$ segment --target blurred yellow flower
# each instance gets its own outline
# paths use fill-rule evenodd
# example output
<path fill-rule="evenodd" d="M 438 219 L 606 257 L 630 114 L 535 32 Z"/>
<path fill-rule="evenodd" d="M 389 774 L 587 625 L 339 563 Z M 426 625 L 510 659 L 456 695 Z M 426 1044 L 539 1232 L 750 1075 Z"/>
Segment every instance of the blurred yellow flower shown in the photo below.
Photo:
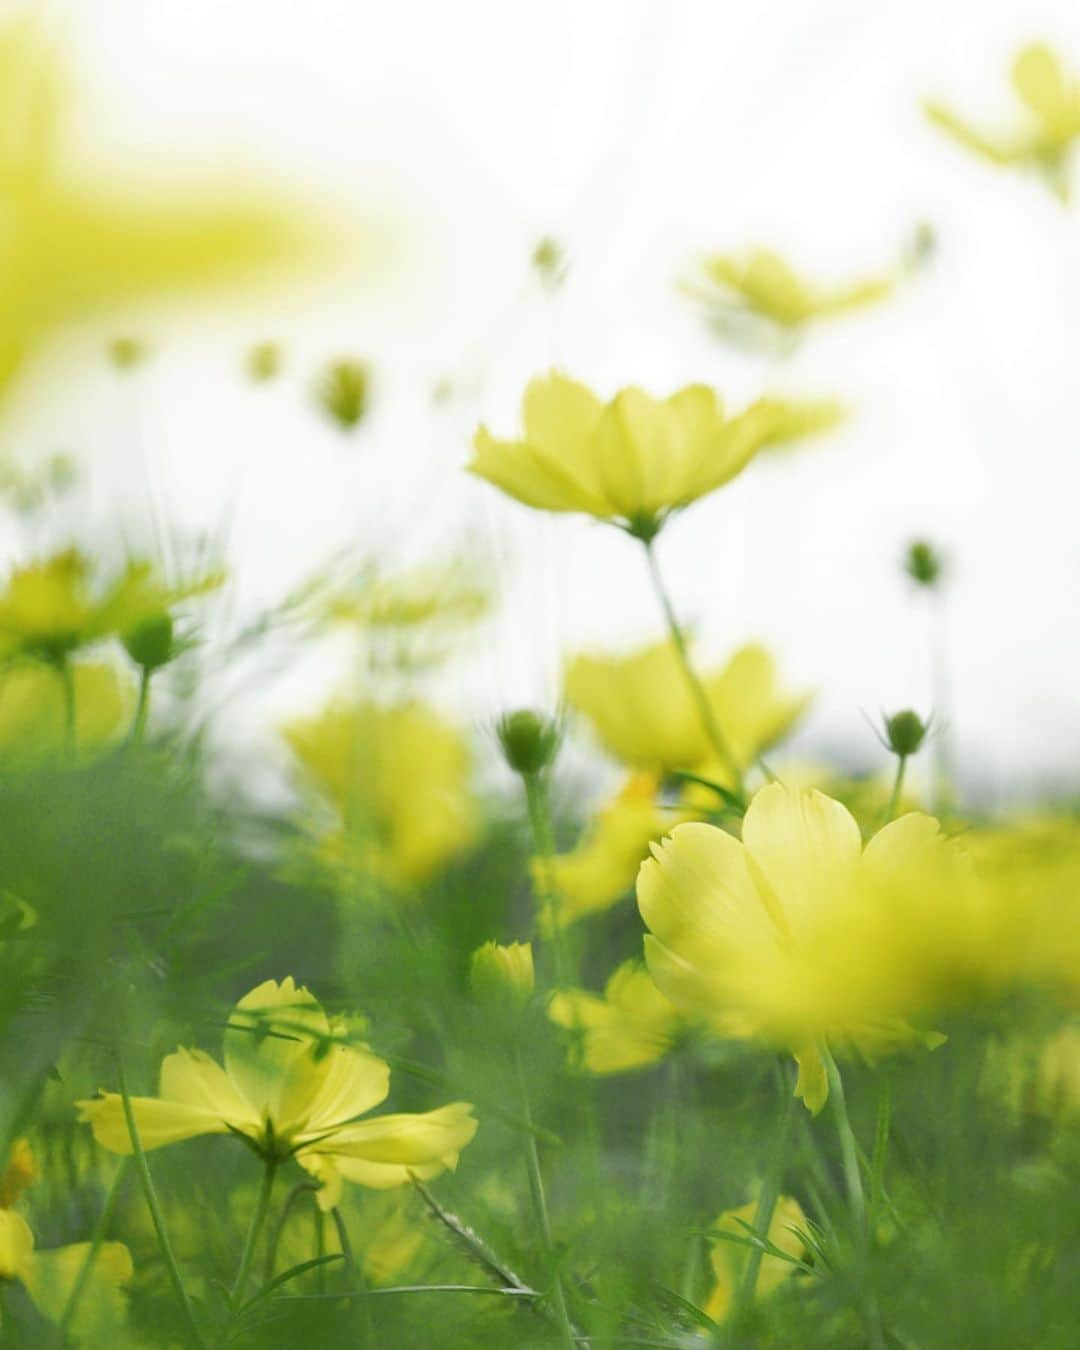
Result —
<path fill-rule="evenodd" d="M 162 1061 L 160 1097 L 130 1099 L 142 1147 L 147 1150 L 207 1134 L 239 1133 L 266 1159 L 294 1159 L 322 1184 L 316 1198 L 327 1211 L 339 1204 L 344 1180 L 381 1190 L 403 1184 L 414 1174 L 424 1179 L 456 1165 L 460 1153 L 477 1130 L 470 1104 L 458 1102 L 423 1114 L 397 1114 L 358 1120 L 383 1101 L 389 1092 L 390 1068 L 365 1046 L 344 1042 L 345 1026 L 330 1019 L 313 996 L 289 977 L 280 983 L 266 980 L 237 1003 L 224 1036 L 224 1069 L 205 1053 L 181 1048 Z M 77 1103 L 82 1121 L 90 1124 L 100 1145 L 127 1155 L 133 1151 L 121 1095 L 103 1092 L 96 1098 Z"/>
<path fill-rule="evenodd" d="M 997 937 L 969 860 L 930 817 L 914 812 L 884 827 L 864 849 L 858 825 L 844 806 L 819 792 L 794 790 L 774 783 L 756 794 L 744 818 L 741 841 L 713 826 L 696 822 L 677 826 L 641 867 L 637 887 L 639 906 L 649 932 L 645 939 L 646 961 L 659 987 L 682 1011 L 699 1016 L 724 1036 L 757 1036 L 791 1050 L 800 1060 L 799 1095 L 818 1110 L 827 1090 L 817 1047 L 823 1043 L 878 1055 L 921 1039 L 909 1024 L 967 992 L 988 974 Z"/>
<path fill-rule="evenodd" d="M 980 132 L 938 100 L 925 100 L 923 109 L 930 120 L 963 146 L 997 165 L 1026 167 L 1037 171 L 1063 201 L 1069 196 L 1068 169 L 1069 155 L 1080 133 L 1080 83 L 1065 72 L 1056 53 L 1045 44 L 1035 43 L 1022 48 L 1012 66 L 1012 87 L 1024 109 L 1024 123 L 1011 132 L 1002 134 Z"/>
<path fill-rule="evenodd" d="M 7 19 L 0 27 L 0 189 L 5 225 L 0 246 L 0 264 L 5 300 L 0 319 L 0 398 L 22 362 L 61 330 L 135 300 L 187 294 L 200 285 L 257 276 L 268 267 L 311 260 L 320 231 L 294 211 L 254 194 L 195 182 L 134 194 L 127 178 L 73 176 L 69 161 L 81 153 L 87 115 L 75 105 L 72 82 L 45 28 L 29 18 Z"/>
<path fill-rule="evenodd" d="M 67 738 L 64 685 L 54 670 L 37 663 L 22 663 L 0 670 L 0 750 L 6 758 L 25 761 L 66 750 Z M 75 704 L 75 745 L 83 753 L 104 749 L 127 729 L 134 704 L 134 691 L 129 681 L 122 680 L 115 667 L 101 663 L 77 663 L 71 666 Z"/>
<path fill-rule="evenodd" d="M 702 768 L 715 757 L 714 749 L 692 697 L 672 642 L 666 640 L 621 657 L 580 655 L 569 662 L 564 679 L 564 696 L 569 706 L 584 715 L 607 750 L 628 765 L 652 771 Z M 790 694 L 781 689 L 774 660 L 764 647 L 751 643 L 737 650 L 722 669 L 704 674 L 702 682 L 728 746 L 741 767 L 747 768 L 757 756 L 784 736 L 807 705 L 810 696 Z M 731 772 L 718 767 L 719 781 L 727 785 Z"/>
<path fill-rule="evenodd" d="M 763 446 L 830 426 L 839 414 L 834 405 L 810 404 L 808 414 L 798 416 L 791 406 L 775 399 L 762 399 L 734 417 L 726 417 L 717 395 L 705 385 L 690 385 L 659 401 L 637 387 L 624 388 L 605 404 L 585 386 L 555 371 L 528 384 L 523 401 L 524 439 L 509 441 L 496 440 L 483 425 L 476 433 L 470 470 L 525 504 L 542 510 L 587 514 L 618 525 L 646 539 L 654 536 L 666 517 L 733 479 Z"/>
<path fill-rule="evenodd" d="M 316 718 L 296 720 L 284 729 L 284 735 L 302 770 L 332 810 L 334 823 L 321 837 L 325 859 L 404 891 L 422 884 L 471 847 L 479 830 L 479 812 L 470 790 L 470 753 L 460 732 L 429 707 L 417 702 L 386 706 L 365 700 L 354 704 L 335 702 Z"/>
<path fill-rule="evenodd" d="M 93 567 L 89 559 L 76 549 L 67 549 L 44 560 L 14 569 L 0 598 L 0 657 L 26 656 L 53 663 L 66 660 L 74 651 L 108 638 L 124 636 L 149 619 L 168 614 L 172 607 L 184 600 L 208 592 L 221 584 L 221 573 L 212 573 L 182 585 L 170 586 L 157 576 L 151 563 L 132 560 L 122 573 L 98 594 L 91 585 Z"/>
<path fill-rule="evenodd" d="M 660 782 L 658 775 L 641 772 L 631 775 L 612 799 L 605 803 L 587 825 L 575 849 L 549 859 L 535 858 L 531 866 L 538 881 L 545 880 L 555 894 L 554 907 L 541 914 L 542 929 L 550 930 L 554 923 L 568 924 L 586 916 L 606 910 L 631 891 L 641 862 L 648 856 L 649 844 L 663 836 L 680 817 L 658 805 Z"/>
<path fill-rule="evenodd" d="M 632 960 L 618 967 L 608 981 L 602 997 L 580 990 L 560 990 L 553 995 L 548 1006 L 548 1017 L 557 1025 L 580 1036 L 580 1064 L 588 1072 L 600 1075 L 624 1072 L 653 1064 L 666 1054 L 686 1024 L 685 1018 L 657 988 L 646 970 Z"/>
<path fill-rule="evenodd" d="M 880 302 L 891 294 L 895 283 L 888 275 L 830 287 L 816 285 L 798 274 L 785 260 L 770 250 L 759 248 L 740 255 L 716 254 L 705 259 L 701 268 L 701 282 L 694 285 L 694 292 L 712 308 L 719 307 L 743 312 L 792 332 L 800 330 L 816 320 L 839 315 Z"/>
<path fill-rule="evenodd" d="M 33 1233 L 27 1221 L 11 1208 L 34 1177 L 32 1153 L 26 1140 L 18 1139 L 12 1148 L 12 1155 L 0 1185 L 0 1281 L 20 1282 L 43 1317 L 58 1323 L 62 1320 L 91 1251 L 91 1242 L 82 1242 L 44 1251 L 36 1250 Z M 119 1242 L 100 1242 L 69 1329 L 75 1343 L 91 1346 L 117 1344 L 127 1309 L 122 1289 L 134 1274 L 129 1249 Z"/>
<path fill-rule="evenodd" d="M 805 1259 L 806 1247 L 794 1229 L 805 1229 L 807 1219 L 800 1205 L 792 1197 L 782 1196 L 777 1201 L 766 1236 L 772 1246 L 791 1257 L 791 1261 L 767 1253 L 763 1255 L 757 1278 L 756 1293 L 758 1298 L 768 1296 L 796 1272 L 795 1262 Z M 720 1238 L 710 1241 L 710 1257 L 715 1283 L 703 1310 L 715 1321 L 720 1323 L 731 1313 L 751 1249 L 743 1242 L 736 1243 Z M 723 1212 L 713 1225 L 713 1229 L 743 1239 L 748 1237 L 746 1225 L 753 1229 L 758 1205 L 753 1201 L 745 1206 Z"/>
<path fill-rule="evenodd" d="M 508 1007 L 520 1009 L 528 1002 L 534 992 L 535 980 L 532 946 L 528 943 L 515 943 L 504 945 L 489 940 L 473 952 L 470 964 L 470 983 L 477 999 L 495 1009 Z"/>

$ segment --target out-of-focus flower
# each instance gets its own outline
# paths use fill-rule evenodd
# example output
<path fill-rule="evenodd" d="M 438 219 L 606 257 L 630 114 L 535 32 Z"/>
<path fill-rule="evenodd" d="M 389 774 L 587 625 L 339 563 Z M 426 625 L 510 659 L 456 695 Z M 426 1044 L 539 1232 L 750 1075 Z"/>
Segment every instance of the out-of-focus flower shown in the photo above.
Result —
<path fill-rule="evenodd" d="M 317 404 L 342 430 L 349 431 L 356 427 L 363 419 L 368 409 L 370 396 L 371 370 L 365 363 L 351 359 L 341 359 L 328 364 L 317 381 L 315 392 Z"/>
<path fill-rule="evenodd" d="M 417 702 L 387 706 L 364 700 L 355 704 L 335 702 L 316 718 L 296 720 L 284 729 L 285 738 L 304 772 L 333 811 L 333 826 L 321 836 L 323 858 L 404 891 L 422 884 L 471 847 L 479 827 L 478 811 L 470 789 L 470 753 L 461 733 L 432 709 Z"/>
<path fill-rule="evenodd" d="M 73 548 L 13 571 L 0 598 L 0 656 L 33 658 L 53 663 L 67 659 L 73 652 L 110 637 L 123 637 L 147 619 L 165 613 L 186 599 L 204 594 L 222 584 L 221 574 L 212 573 L 182 585 L 170 586 L 158 577 L 150 563 L 134 561 L 109 585 L 96 594 L 91 584 L 92 570 L 90 560 Z"/>
<path fill-rule="evenodd" d="M 754 249 L 739 255 L 716 254 L 706 258 L 691 285 L 693 292 L 712 310 L 733 311 L 767 321 L 789 332 L 801 331 L 815 321 L 844 314 L 882 301 L 892 293 L 896 281 L 890 276 L 875 277 L 835 286 L 820 286 L 802 277 L 781 257 L 768 249 Z"/>
<path fill-rule="evenodd" d="M 0 460 L 0 495 L 7 499 L 12 509 L 22 515 L 28 515 L 41 509 L 50 497 L 58 497 L 67 492 L 78 479 L 78 469 L 71 457 L 62 453 L 49 455 L 40 468 L 29 468 L 6 456 Z"/>
<path fill-rule="evenodd" d="M 716 754 L 691 695 L 674 647 L 668 640 L 621 657 L 581 655 L 571 660 L 564 679 L 564 695 L 568 704 L 586 718 L 607 750 L 626 764 L 648 770 L 693 769 L 707 764 Z M 723 669 L 705 674 L 702 681 L 720 727 L 736 761 L 744 768 L 785 735 L 808 703 L 808 695 L 790 695 L 781 689 L 773 657 L 765 648 L 752 643 L 737 650 Z M 721 781 L 726 783 L 728 775 L 720 769 Z"/>
<path fill-rule="evenodd" d="M 64 685 L 57 672 L 40 664 L 26 662 L 0 670 L 0 750 L 6 759 L 24 761 L 69 749 Z M 133 689 L 110 664 L 78 662 L 71 666 L 75 714 L 74 747 L 87 754 L 108 747 L 128 726 L 134 702 Z"/>
<path fill-rule="evenodd" d="M 554 292 L 564 283 L 569 271 L 569 262 L 564 248 L 560 242 L 551 236 L 544 236 L 534 248 L 531 257 L 532 266 L 541 283 L 548 292 Z"/>
<path fill-rule="evenodd" d="M 805 1229 L 807 1221 L 801 1206 L 792 1197 L 782 1196 L 778 1199 L 765 1237 L 771 1245 L 791 1258 L 790 1262 L 770 1253 L 763 1254 L 756 1284 L 756 1297 L 767 1297 L 795 1273 L 798 1267 L 793 1263 L 806 1258 L 805 1244 L 795 1230 Z M 744 1243 L 718 1238 L 710 1241 L 710 1257 L 715 1283 L 703 1309 L 716 1322 L 723 1322 L 732 1311 L 751 1249 Z M 723 1212 L 713 1225 L 713 1229 L 743 1239 L 748 1237 L 746 1224 L 753 1229 L 757 1207 L 753 1201 L 745 1206 Z"/>
<path fill-rule="evenodd" d="M 681 509 L 733 479 L 762 447 L 830 425 L 836 416 L 823 417 L 821 404 L 810 405 L 816 414 L 773 399 L 762 399 L 734 417 L 726 417 L 717 395 L 708 386 L 689 385 L 662 401 L 633 386 L 622 390 L 606 404 L 582 384 L 556 372 L 529 382 L 523 401 L 524 436 L 522 440 L 498 441 L 483 425 L 477 430 L 470 470 L 524 504 L 543 510 L 587 514 L 618 525 L 645 539 L 653 537 L 671 512 Z"/>
<path fill-rule="evenodd" d="M 580 1036 L 580 1064 L 587 1072 L 600 1075 L 625 1072 L 654 1064 L 669 1051 L 686 1024 L 686 1019 L 658 989 L 648 973 L 638 962 L 631 960 L 617 968 L 606 984 L 603 997 L 581 990 L 560 990 L 553 995 L 548 1006 L 548 1014 L 552 1022 Z"/>
<path fill-rule="evenodd" d="M 987 133 L 977 129 L 938 100 L 926 100 L 923 107 L 929 119 L 961 145 L 997 165 L 1025 167 L 1037 171 L 1064 202 L 1069 196 L 1068 170 L 1070 153 L 1080 133 L 1080 83 L 1065 72 L 1056 53 L 1045 44 L 1037 43 L 1024 47 L 1014 60 L 1011 76 L 1013 89 L 1023 107 L 1023 123 L 1009 133 Z"/>
<path fill-rule="evenodd" d="M 884 827 L 864 849 L 858 825 L 844 806 L 816 791 L 796 791 L 774 783 L 756 794 L 744 818 L 741 842 L 713 825 L 680 824 L 642 866 L 637 887 L 639 906 L 649 932 L 644 941 L 649 968 L 658 985 L 676 1006 L 707 1021 L 722 1035 L 759 1037 L 790 1049 L 800 1060 L 799 1092 L 813 1109 L 822 1105 L 827 1090 L 816 1047 L 826 1041 L 835 1048 L 854 1047 L 872 1057 L 921 1038 L 911 1025 L 951 1002 L 1000 982 L 1000 931 L 993 908 L 966 855 L 930 817 L 914 812 Z"/>
<path fill-rule="evenodd" d="M 160 1097 L 129 1099 L 144 1150 L 208 1134 L 239 1133 L 266 1159 L 294 1158 L 323 1185 L 317 1196 L 324 1210 L 337 1206 L 345 1180 L 380 1190 L 404 1184 L 412 1174 L 425 1178 L 456 1166 L 459 1154 L 476 1132 L 471 1105 L 457 1102 L 427 1113 L 388 1115 L 359 1120 L 385 1099 L 389 1090 L 390 1068 L 365 1046 L 346 1043 L 344 1024 L 330 1020 L 314 997 L 290 978 L 266 981 L 239 1000 L 224 1037 L 224 1069 L 205 1053 L 181 1048 L 162 1061 Z M 91 1124 L 98 1143 L 116 1153 L 129 1154 L 132 1148 L 121 1095 L 103 1092 L 96 1098 L 77 1103 L 82 1121 Z"/>
<path fill-rule="evenodd" d="M 571 923 L 586 916 L 606 910 L 631 891 L 639 866 L 648 855 L 649 844 L 663 836 L 680 817 L 657 804 L 661 784 L 656 774 L 636 773 L 627 780 L 612 799 L 605 803 L 587 825 L 575 849 L 548 859 L 533 859 L 533 871 L 541 878 L 545 878 L 555 894 L 553 907 L 543 915 L 548 925 Z"/>
<path fill-rule="evenodd" d="M 29 18 L 7 19 L 0 28 L 0 124 L 5 129 L 0 154 L 0 189 L 5 223 L 0 248 L 4 301 L 0 317 L 0 397 L 4 394 L 20 364 L 61 330 L 135 300 L 189 294 L 194 288 L 260 276 L 265 270 L 311 260 L 324 233 L 293 210 L 258 195 L 193 183 L 167 191 L 133 194 L 127 181 L 101 176 L 86 182 L 70 175 L 67 163 L 84 118 L 77 118 L 70 80 L 43 27 Z"/>
<path fill-rule="evenodd" d="M 473 952 L 470 964 L 470 983 L 477 999 L 493 1008 L 509 1008 L 519 1010 L 527 1004 L 534 992 L 535 980 L 532 946 L 528 943 L 514 943 L 502 945 L 490 940 Z"/>
<path fill-rule="evenodd" d="M 1015 1111 L 1040 1117 L 1056 1125 L 1073 1126 L 1080 1124 L 1080 1025 L 1070 1021 L 1041 1039 L 1023 1033 L 988 1046 L 981 1077 L 982 1086 L 991 1099 Z"/>
<path fill-rule="evenodd" d="M 8 1166 L 0 1182 L 0 1281 L 19 1281 L 42 1316 L 58 1324 L 62 1320 L 91 1252 L 92 1243 L 82 1242 L 44 1251 L 36 1249 L 33 1232 L 24 1217 L 12 1208 L 34 1178 L 33 1157 L 28 1143 L 24 1139 L 16 1140 Z M 123 1289 L 134 1273 L 130 1253 L 124 1244 L 108 1241 L 99 1244 L 68 1330 L 76 1344 L 92 1346 L 118 1343 L 127 1311 Z"/>

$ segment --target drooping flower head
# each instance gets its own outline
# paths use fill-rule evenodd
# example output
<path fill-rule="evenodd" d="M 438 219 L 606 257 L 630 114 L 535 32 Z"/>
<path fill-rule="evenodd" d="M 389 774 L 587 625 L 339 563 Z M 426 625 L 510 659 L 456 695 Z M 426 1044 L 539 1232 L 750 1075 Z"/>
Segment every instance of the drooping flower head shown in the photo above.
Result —
<path fill-rule="evenodd" d="M 318 1201 L 326 1210 L 337 1205 L 344 1180 L 379 1189 L 401 1185 L 414 1175 L 424 1178 L 456 1165 L 459 1152 L 472 1138 L 477 1125 L 470 1104 L 457 1102 L 426 1113 L 386 1115 L 361 1120 L 389 1095 L 390 1067 L 365 1046 L 344 1040 L 345 1028 L 329 1018 L 313 996 L 289 977 L 280 983 L 266 980 L 237 1003 L 224 1036 L 224 1068 L 204 1052 L 180 1048 L 162 1062 L 159 1097 L 130 1099 L 142 1148 L 151 1149 L 207 1134 L 241 1135 L 263 1158 L 294 1159 L 322 1183 Z M 121 1096 L 104 1092 L 96 1098 L 77 1103 L 82 1121 L 90 1124 L 99 1143 L 117 1154 L 133 1152 Z"/>
<path fill-rule="evenodd" d="M 820 417 L 792 418 L 793 404 L 764 398 L 733 417 L 727 417 L 715 392 L 704 385 L 688 385 L 665 399 L 656 399 L 637 387 L 624 388 L 605 404 L 585 386 L 556 372 L 529 383 L 523 401 L 524 434 L 521 440 L 498 440 L 482 425 L 476 433 L 470 470 L 524 504 L 546 511 L 583 513 L 618 525 L 644 538 L 652 538 L 670 513 L 685 507 L 736 477 L 759 450 L 770 444 L 823 429 L 837 420 L 836 405 L 811 404 Z"/>

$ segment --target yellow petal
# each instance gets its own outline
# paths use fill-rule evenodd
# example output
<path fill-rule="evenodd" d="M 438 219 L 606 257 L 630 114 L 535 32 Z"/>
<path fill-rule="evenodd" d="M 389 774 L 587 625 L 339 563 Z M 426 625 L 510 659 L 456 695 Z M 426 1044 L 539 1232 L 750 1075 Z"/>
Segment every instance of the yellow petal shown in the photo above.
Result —
<path fill-rule="evenodd" d="M 401 1164 L 407 1167 L 434 1162 L 448 1154 L 459 1152 L 474 1136 L 477 1126 L 471 1104 L 458 1102 L 426 1113 L 408 1113 L 385 1115 L 347 1126 L 337 1132 L 316 1151 L 333 1154 L 339 1161 L 350 1158 L 379 1163 Z"/>
<path fill-rule="evenodd" d="M 81 1293 L 72 1328 L 76 1343 L 92 1347 L 117 1344 L 126 1316 L 126 1300 L 123 1290 L 133 1276 L 132 1260 L 127 1247 L 118 1242 L 104 1242 L 98 1249 L 86 1284 Z M 29 1260 L 23 1281 L 30 1296 L 41 1313 L 54 1321 L 59 1321 L 78 1282 L 91 1249 L 91 1243 L 78 1243 L 55 1249 L 35 1252 Z"/>
<path fill-rule="evenodd" d="M 318 1092 L 306 1105 L 306 1134 L 317 1135 L 353 1120 L 381 1103 L 389 1092 L 390 1066 L 364 1047 L 335 1043 L 326 1054 L 326 1071 Z"/>
<path fill-rule="evenodd" d="M 269 1117 L 281 1135 L 297 1125 L 303 1129 L 311 1102 L 316 1098 L 331 1067 L 326 1056 L 317 1061 L 314 1050 L 328 1041 L 332 1027 L 320 1005 L 311 993 L 288 977 L 280 983 L 268 979 L 242 998 L 230 1016 L 230 1025 L 224 1036 L 224 1054 L 227 1074 L 260 1118 Z"/>
<path fill-rule="evenodd" d="M 141 1145 L 145 1151 L 206 1134 L 228 1133 L 228 1126 L 220 1115 L 206 1109 L 155 1098 L 133 1097 L 130 1101 Z M 76 1102 L 80 1121 L 91 1125 L 98 1143 L 113 1152 L 129 1156 L 133 1151 L 121 1095 L 112 1093 L 103 1093 L 96 1098 Z"/>
<path fill-rule="evenodd" d="M 0 1209 L 0 1278 L 15 1280 L 23 1279 L 34 1245 L 33 1233 L 21 1215 L 9 1209 Z"/>
<path fill-rule="evenodd" d="M 829 1093 L 829 1087 L 826 1069 L 821 1054 L 815 1046 L 807 1046 L 795 1052 L 794 1057 L 798 1066 L 798 1072 L 794 1095 L 801 1100 L 812 1115 L 817 1115 L 826 1103 Z"/>

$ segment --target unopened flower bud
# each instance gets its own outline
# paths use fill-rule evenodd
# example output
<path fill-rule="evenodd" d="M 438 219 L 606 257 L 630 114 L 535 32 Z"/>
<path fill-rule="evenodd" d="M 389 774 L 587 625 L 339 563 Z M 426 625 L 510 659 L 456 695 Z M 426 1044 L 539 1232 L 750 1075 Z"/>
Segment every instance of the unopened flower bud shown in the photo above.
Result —
<path fill-rule="evenodd" d="M 326 368 L 316 388 L 317 401 L 326 413 L 344 430 L 351 430 L 361 422 L 368 408 L 370 391 L 370 371 L 366 365 L 356 360 L 343 359 L 332 363 Z"/>
<path fill-rule="evenodd" d="M 558 747 L 559 731 L 555 722 L 532 710 L 524 709 L 505 714 L 498 722 L 496 730 L 506 761 L 512 770 L 524 776 L 530 776 L 540 772 L 550 764 Z"/>
<path fill-rule="evenodd" d="M 133 661 L 145 670 L 153 671 L 169 663 L 176 654 L 173 621 L 166 611 L 141 620 L 123 636 L 123 645 Z"/>
<path fill-rule="evenodd" d="M 470 981 L 473 992 L 478 1001 L 492 1008 L 511 1007 L 519 1010 L 527 1004 L 534 990 L 535 979 L 532 949 L 530 943 L 514 943 L 504 946 L 490 940 L 473 952 L 470 967 Z"/>
<path fill-rule="evenodd" d="M 918 752 L 925 738 L 928 728 L 917 713 L 909 709 L 897 713 L 885 719 L 885 727 L 888 746 L 891 751 L 901 757 L 906 758 Z"/>
<path fill-rule="evenodd" d="M 928 542 L 919 540 L 911 543 L 905 555 L 904 567 L 909 576 L 918 584 L 929 588 L 934 586 L 939 580 L 943 570 L 943 560 Z"/>

